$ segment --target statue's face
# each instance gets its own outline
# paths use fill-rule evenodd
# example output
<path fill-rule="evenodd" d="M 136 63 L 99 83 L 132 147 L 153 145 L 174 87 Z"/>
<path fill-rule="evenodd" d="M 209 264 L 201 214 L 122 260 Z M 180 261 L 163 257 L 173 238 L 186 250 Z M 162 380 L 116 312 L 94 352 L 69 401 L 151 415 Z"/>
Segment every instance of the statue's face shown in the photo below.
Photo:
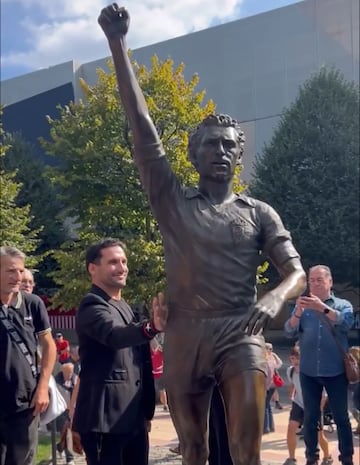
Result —
<path fill-rule="evenodd" d="M 236 166 L 240 160 L 241 149 L 238 140 L 238 136 L 236 130 L 232 127 L 226 127 L 210 126 L 203 129 L 203 132 L 198 149 L 196 153 L 196 167 L 201 178 L 207 178 L 217 182 L 227 182 L 233 178 Z"/>

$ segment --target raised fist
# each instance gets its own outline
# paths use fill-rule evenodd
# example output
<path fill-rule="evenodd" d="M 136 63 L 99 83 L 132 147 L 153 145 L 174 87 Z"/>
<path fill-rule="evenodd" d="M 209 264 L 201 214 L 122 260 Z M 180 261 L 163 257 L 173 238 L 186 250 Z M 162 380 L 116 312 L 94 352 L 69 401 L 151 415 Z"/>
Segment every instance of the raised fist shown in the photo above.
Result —
<path fill-rule="evenodd" d="M 130 18 L 128 11 L 123 7 L 119 7 L 115 2 L 113 4 L 102 9 L 100 14 L 98 18 L 98 22 L 105 34 L 108 40 L 116 39 L 124 36 L 127 34 L 129 26 Z"/>

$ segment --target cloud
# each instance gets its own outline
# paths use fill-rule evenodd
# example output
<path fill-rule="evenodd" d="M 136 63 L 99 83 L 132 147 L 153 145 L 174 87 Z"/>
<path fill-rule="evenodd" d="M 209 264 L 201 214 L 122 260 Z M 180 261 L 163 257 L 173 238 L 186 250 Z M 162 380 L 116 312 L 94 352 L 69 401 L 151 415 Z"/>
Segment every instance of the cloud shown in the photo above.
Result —
<path fill-rule="evenodd" d="M 57 3 L 46 0 L 4 0 L 24 11 L 20 24 L 24 37 L 25 48 L 18 50 L 7 50 L 2 55 L 2 66 L 22 65 L 27 67 L 31 70 L 46 67 L 70 60 L 74 60 L 81 63 L 94 60 L 109 55 L 106 39 L 97 23 L 97 17 L 101 9 L 109 3 L 104 0 L 63 0 Z M 205 28 L 211 24 L 223 22 L 229 20 L 244 0 L 133 0 L 129 7 L 131 22 L 128 38 L 129 47 L 136 48 Z"/>

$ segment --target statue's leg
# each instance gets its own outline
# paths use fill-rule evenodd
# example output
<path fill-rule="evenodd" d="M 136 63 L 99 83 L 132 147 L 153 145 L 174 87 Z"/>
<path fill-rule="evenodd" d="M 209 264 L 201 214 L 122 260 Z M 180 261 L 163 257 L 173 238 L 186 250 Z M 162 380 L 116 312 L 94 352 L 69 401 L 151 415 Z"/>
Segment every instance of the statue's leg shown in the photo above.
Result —
<path fill-rule="evenodd" d="M 221 381 L 220 389 L 224 402 L 228 431 L 230 451 L 234 465 L 261 465 L 260 455 L 262 434 L 264 422 L 265 402 L 265 374 L 259 370 L 245 370 L 236 375 L 230 377 Z"/>
<path fill-rule="evenodd" d="M 208 414 L 210 401 L 212 392 L 211 388 L 205 391 L 197 393 L 184 393 L 174 387 L 170 387 L 167 391 L 169 407 L 172 419 L 179 438 L 180 448 L 183 461 L 183 465 L 205 465 L 208 457 Z"/>

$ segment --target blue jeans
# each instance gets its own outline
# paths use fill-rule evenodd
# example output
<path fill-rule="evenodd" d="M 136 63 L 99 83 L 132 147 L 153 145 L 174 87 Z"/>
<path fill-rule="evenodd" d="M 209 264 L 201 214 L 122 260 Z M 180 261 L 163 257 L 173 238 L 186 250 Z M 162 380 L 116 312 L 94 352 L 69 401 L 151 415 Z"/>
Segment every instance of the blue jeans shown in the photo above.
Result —
<path fill-rule="evenodd" d="M 271 432 L 275 430 L 274 421 L 271 405 L 271 399 L 274 393 L 275 389 L 276 388 L 271 388 L 266 392 L 265 409 L 264 429 L 264 433 L 266 433 Z"/>
<path fill-rule="evenodd" d="M 352 431 L 348 413 L 348 382 L 344 374 L 332 377 L 310 377 L 300 372 L 300 379 L 304 404 L 304 439 L 306 447 L 306 457 L 309 462 L 315 461 L 319 459 L 318 439 L 318 432 L 317 428 L 320 415 L 320 403 L 324 387 L 328 396 L 330 406 L 337 429 L 339 448 L 340 453 L 339 460 L 345 464 L 352 464 L 352 457 L 354 453 Z"/>

